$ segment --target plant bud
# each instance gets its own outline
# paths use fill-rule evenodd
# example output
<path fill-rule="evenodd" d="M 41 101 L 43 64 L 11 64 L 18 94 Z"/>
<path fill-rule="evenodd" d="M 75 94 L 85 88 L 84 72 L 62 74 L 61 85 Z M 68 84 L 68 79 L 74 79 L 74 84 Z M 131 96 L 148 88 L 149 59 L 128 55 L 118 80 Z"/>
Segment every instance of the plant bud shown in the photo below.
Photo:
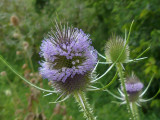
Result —
<path fill-rule="evenodd" d="M 108 62 L 112 62 L 114 63 L 117 59 L 119 56 L 120 55 L 121 55 L 119 59 L 117 62 L 119 63 L 123 63 L 127 61 L 129 58 L 129 49 L 128 44 L 125 49 L 124 48 L 125 47 L 126 41 L 121 38 L 121 37 L 113 35 L 106 44 L 105 51 L 106 59 Z M 121 53 L 123 49 L 124 49 L 124 52 L 121 54 Z"/>

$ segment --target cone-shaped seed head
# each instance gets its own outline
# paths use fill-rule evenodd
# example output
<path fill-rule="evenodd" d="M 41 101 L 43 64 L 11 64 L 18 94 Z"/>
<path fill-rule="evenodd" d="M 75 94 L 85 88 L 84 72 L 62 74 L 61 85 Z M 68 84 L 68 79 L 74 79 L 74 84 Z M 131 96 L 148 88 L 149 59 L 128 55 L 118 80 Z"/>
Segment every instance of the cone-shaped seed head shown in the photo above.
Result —
<path fill-rule="evenodd" d="M 56 32 L 52 31 L 42 42 L 40 55 L 46 60 L 40 63 L 41 65 L 40 72 L 43 77 L 48 79 L 50 81 L 57 91 L 62 92 L 71 93 L 80 90 L 85 90 L 90 81 L 90 74 L 95 65 L 97 61 L 97 53 L 93 47 L 91 45 L 91 40 L 88 35 L 84 33 L 81 29 L 74 28 L 66 26 L 62 27 L 62 26 L 57 24 L 56 27 Z"/>
<path fill-rule="evenodd" d="M 106 44 L 105 51 L 106 58 L 108 62 L 115 62 L 121 53 L 124 47 L 125 47 L 125 42 L 126 44 L 125 39 L 124 41 L 121 37 L 113 35 Z M 128 44 L 124 50 L 123 54 L 122 54 L 117 62 L 119 63 L 123 63 L 127 61 L 129 58 L 129 49 Z"/>

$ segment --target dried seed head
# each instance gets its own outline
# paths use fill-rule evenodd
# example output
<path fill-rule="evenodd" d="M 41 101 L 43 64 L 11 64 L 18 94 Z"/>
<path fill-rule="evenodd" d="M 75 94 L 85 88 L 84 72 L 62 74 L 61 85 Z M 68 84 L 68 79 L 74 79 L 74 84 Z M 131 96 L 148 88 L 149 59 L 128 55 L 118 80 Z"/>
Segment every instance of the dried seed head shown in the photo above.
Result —
<path fill-rule="evenodd" d="M 7 75 L 6 71 L 2 71 L 0 74 L 2 76 L 6 76 Z"/>
<path fill-rule="evenodd" d="M 20 55 L 21 53 L 21 51 L 16 51 L 16 55 Z"/>
<path fill-rule="evenodd" d="M 63 116 L 67 115 L 67 113 L 66 106 L 64 105 L 62 106 L 61 106 L 63 110 L 62 113 Z"/>
<path fill-rule="evenodd" d="M 26 69 L 24 72 L 24 77 L 27 79 L 31 78 L 30 77 L 31 70 L 30 69 Z"/>
<path fill-rule="evenodd" d="M 16 40 L 17 39 L 21 37 L 22 36 L 18 33 L 14 33 L 13 36 Z"/>
<path fill-rule="evenodd" d="M 11 15 L 10 21 L 12 25 L 17 26 L 19 25 L 19 18 L 17 16 L 13 15 L 12 17 Z"/>
<path fill-rule="evenodd" d="M 23 43 L 23 47 L 25 51 L 28 49 L 29 45 L 29 43 L 25 41 Z"/>
<path fill-rule="evenodd" d="M 30 81 L 31 83 L 36 84 L 38 82 L 36 78 L 32 78 Z"/>
<path fill-rule="evenodd" d="M 60 114 L 61 106 L 59 103 L 57 103 L 54 109 L 53 114 L 55 115 Z"/>
<path fill-rule="evenodd" d="M 129 58 L 129 49 L 128 44 L 124 50 L 123 54 L 122 55 L 121 53 L 124 47 L 125 47 L 126 41 L 121 38 L 121 37 L 113 35 L 106 44 L 105 50 L 106 60 L 109 62 L 115 62 L 119 56 L 121 54 L 121 55 L 118 61 L 116 62 L 121 63 L 122 63 L 126 62 Z"/>
<path fill-rule="evenodd" d="M 30 112 L 25 116 L 24 120 L 33 120 L 37 117 L 36 116 L 34 113 Z"/>
<path fill-rule="evenodd" d="M 48 38 L 45 38 L 43 42 L 42 41 L 40 56 L 44 57 L 45 61 L 41 63 L 41 65 L 40 72 L 43 77 L 48 79 L 52 84 L 55 89 L 59 92 L 62 92 L 68 94 L 81 90 L 85 90 L 86 86 L 89 84 L 90 80 L 90 74 L 95 65 L 97 61 L 97 54 L 95 50 L 91 45 L 91 40 L 88 35 L 86 35 L 83 31 L 76 28 L 74 28 L 66 26 L 62 27 L 61 25 L 56 25 L 56 30 L 54 33 L 53 31 L 49 34 Z"/>
<path fill-rule="evenodd" d="M 41 81 L 40 86 L 42 89 L 43 87 L 43 83 Z"/>
<path fill-rule="evenodd" d="M 71 116 L 69 116 L 69 120 L 73 120 L 73 117 Z"/>
<path fill-rule="evenodd" d="M 23 64 L 22 69 L 25 69 L 29 66 L 27 64 Z"/>
<path fill-rule="evenodd" d="M 34 73 L 30 73 L 30 77 L 33 77 L 34 75 Z"/>

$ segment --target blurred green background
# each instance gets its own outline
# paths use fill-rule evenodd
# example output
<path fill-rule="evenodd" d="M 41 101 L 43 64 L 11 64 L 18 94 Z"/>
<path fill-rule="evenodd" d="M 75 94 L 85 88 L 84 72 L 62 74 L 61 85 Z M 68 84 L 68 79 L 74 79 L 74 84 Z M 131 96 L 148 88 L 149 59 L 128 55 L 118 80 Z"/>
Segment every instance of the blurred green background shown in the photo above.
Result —
<path fill-rule="evenodd" d="M 75 27 L 83 29 L 87 33 L 88 33 L 93 41 L 93 45 L 100 53 L 104 55 L 104 46 L 109 37 L 114 33 L 123 37 L 126 28 L 128 30 L 132 21 L 135 20 L 129 43 L 130 46 L 131 58 L 134 58 L 149 46 L 152 48 L 142 56 L 147 56 L 148 58 L 142 61 L 125 65 L 126 69 L 126 75 L 129 75 L 133 70 L 146 87 L 153 73 L 155 73 L 155 77 L 145 97 L 146 98 L 152 97 L 158 90 L 160 86 L 160 9 L 160 0 L 119 0 L 115 1 L 111 0 L 0 0 L 0 54 L 21 74 L 31 82 L 47 89 L 51 89 L 47 81 L 42 79 L 38 73 L 39 61 L 42 60 L 39 56 L 39 49 L 41 42 L 43 39 L 54 25 L 54 20 L 57 19 L 64 22 L 68 22 Z M 59 95 L 53 95 L 44 97 L 45 93 L 32 88 L 11 72 L 7 67 L 0 63 L 0 120 L 46 120 L 84 120 L 83 115 L 79 110 L 78 106 L 74 99 L 71 98 L 64 102 L 59 104 L 48 104 L 56 99 Z M 98 116 L 98 120 L 128 120 L 128 116 L 126 106 L 113 103 L 116 99 L 106 93 L 107 92 L 87 92 L 87 95 L 89 102 L 94 109 L 95 116 Z M 149 102 L 142 104 L 139 108 L 139 113 L 142 120 L 160 120 L 160 94 L 157 98 Z M 106 85 L 112 78 L 114 75 L 115 71 L 114 69 L 99 82 Z M 118 79 L 109 89 L 113 92 L 118 94 L 117 89 L 120 85 Z M 101 74 L 109 67 L 106 65 L 100 65 L 97 70 L 97 74 Z M 98 83 L 96 86 L 100 86 Z"/>

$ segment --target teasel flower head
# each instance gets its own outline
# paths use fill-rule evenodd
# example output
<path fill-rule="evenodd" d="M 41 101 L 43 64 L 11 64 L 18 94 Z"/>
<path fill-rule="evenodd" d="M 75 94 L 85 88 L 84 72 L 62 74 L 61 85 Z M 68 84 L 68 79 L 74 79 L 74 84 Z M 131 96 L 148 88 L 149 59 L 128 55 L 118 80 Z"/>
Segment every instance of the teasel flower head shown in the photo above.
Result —
<path fill-rule="evenodd" d="M 143 83 L 141 83 L 138 77 L 135 77 L 137 76 L 133 73 L 132 72 L 132 76 L 128 77 L 126 80 L 126 81 L 125 85 L 128 96 L 130 102 L 134 102 L 138 100 L 139 95 L 141 92 L 143 88 Z M 122 87 L 121 88 L 122 90 Z"/>
<path fill-rule="evenodd" d="M 129 50 L 129 46 L 127 44 L 125 48 L 126 41 L 127 40 L 125 40 L 122 38 L 118 36 L 112 35 L 112 36 L 107 42 L 105 48 L 105 53 L 107 62 L 111 62 L 114 63 L 117 59 L 119 57 L 119 59 L 118 59 L 117 63 L 124 63 L 128 61 L 129 59 L 129 52 L 130 54 Z M 124 47 L 125 47 L 124 51 L 122 54 L 121 53 L 122 51 Z M 120 57 L 119 56 L 120 54 L 122 55 Z"/>
<path fill-rule="evenodd" d="M 39 70 L 41 75 L 45 78 L 49 80 L 49 81 L 53 87 L 57 92 L 62 93 L 66 95 L 71 94 L 78 91 L 85 91 L 91 80 L 91 72 L 93 69 L 97 61 L 97 53 L 95 49 L 91 46 L 91 40 L 88 35 L 84 33 L 81 29 L 74 28 L 72 27 L 68 27 L 68 24 L 63 26 L 60 24 L 56 24 L 56 31 L 52 30 L 48 35 L 42 42 L 40 55 L 44 58 L 44 61 L 40 63 L 41 66 Z"/>
<path fill-rule="evenodd" d="M 149 82 L 148 86 L 143 90 L 142 91 L 143 87 L 143 83 L 141 83 L 138 77 L 136 77 L 133 73 L 131 76 L 126 79 L 126 81 L 125 85 L 129 100 L 129 101 L 131 104 L 134 103 L 139 106 L 140 106 L 140 103 L 145 102 L 147 102 L 153 100 L 160 92 L 160 88 L 158 91 L 154 96 L 148 99 L 143 99 L 143 97 L 148 90 L 154 77 L 154 74 L 152 77 Z M 120 94 L 120 96 L 118 96 L 108 90 L 106 90 L 109 94 L 118 99 L 122 101 L 122 102 L 119 103 L 122 104 L 126 104 L 126 101 L 124 92 L 122 87 L 122 85 L 120 90 L 118 87 L 118 90 Z"/>

